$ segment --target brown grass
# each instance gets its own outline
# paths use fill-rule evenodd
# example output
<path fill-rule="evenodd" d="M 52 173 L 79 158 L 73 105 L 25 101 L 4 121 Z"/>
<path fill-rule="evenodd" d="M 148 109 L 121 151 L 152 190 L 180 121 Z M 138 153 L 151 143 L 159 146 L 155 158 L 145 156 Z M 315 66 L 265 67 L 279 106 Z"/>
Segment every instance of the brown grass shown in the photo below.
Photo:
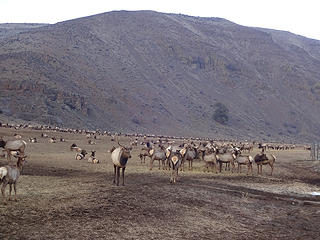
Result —
<path fill-rule="evenodd" d="M 18 202 L 11 202 L 6 206 L 0 203 L 0 239 L 207 239 L 315 239 L 319 236 L 318 227 L 320 223 L 319 197 L 313 197 L 308 193 L 320 190 L 319 164 L 306 160 L 309 154 L 303 150 L 275 151 L 277 158 L 273 177 L 269 176 L 270 170 L 268 166 L 263 166 L 263 175 L 258 177 L 256 165 L 254 168 L 254 176 L 246 176 L 244 167 L 243 174 L 224 172 L 217 174 L 203 172 L 204 163 L 196 162 L 194 172 L 186 171 L 180 174 L 180 181 L 174 186 L 169 183 L 169 171 L 158 170 L 157 161 L 152 171 L 148 171 L 150 163 L 141 165 L 138 157 L 139 147 L 134 149 L 126 171 L 126 187 L 112 185 L 113 167 L 107 150 L 116 144 L 105 136 L 94 145 L 88 145 L 85 135 L 61 133 L 48 133 L 50 137 L 62 135 L 68 142 L 49 144 L 46 139 L 40 138 L 41 132 L 25 130 L 19 132 L 26 141 L 29 137 L 38 137 L 40 143 L 28 143 L 26 152 L 30 156 L 18 184 Z M 69 147 L 73 142 L 87 150 L 95 149 L 97 158 L 102 162 L 96 165 L 89 164 L 86 160 L 78 161 L 74 158 L 75 153 L 70 151 Z M 7 139 L 12 136 L 15 130 L 0 128 L 0 134 Z M 129 139 L 121 137 L 121 143 L 128 144 Z M 0 159 L 0 166 L 6 164 L 6 159 Z"/>

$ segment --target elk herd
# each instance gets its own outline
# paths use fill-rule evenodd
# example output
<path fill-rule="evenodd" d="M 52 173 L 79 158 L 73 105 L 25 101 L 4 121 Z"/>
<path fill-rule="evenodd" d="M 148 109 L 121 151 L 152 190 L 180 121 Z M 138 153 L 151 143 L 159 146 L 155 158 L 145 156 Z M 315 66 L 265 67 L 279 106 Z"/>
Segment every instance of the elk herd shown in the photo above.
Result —
<path fill-rule="evenodd" d="M 158 166 L 159 170 L 170 171 L 170 182 L 175 184 L 178 180 L 179 171 L 185 172 L 186 168 L 190 171 L 194 171 L 194 161 L 203 162 L 203 171 L 216 173 L 226 171 L 235 172 L 237 167 L 237 171 L 241 174 L 241 166 L 247 166 L 247 174 L 253 174 L 253 164 L 256 163 L 258 170 L 258 174 L 262 174 L 262 165 L 270 165 L 272 175 L 276 159 L 275 155 L 266 152 L 267 149 L 283 149 L 278 147 L 274 147 L 264 144 L 256 144 L 262 151 L 254 156 L 250 155 L 255 144 L 244 143 L 229 143 L 210 140 L 201 141 L 198 139 L 194 140 L 180 139 L 179 144 L 175 142 L 176 138 L 149 138 L 143 135 L 143 140 L 139 143 L 138 136 L 130 142 L 130 146 L 125 146 L 118 141 L 119 135 L 106 134 L 110 136 L 110 142 L 114 142 L 114 146 L 110 149 L 106 149 L 106 160 L 113 164 L 114 170 L 113 184 L 119 185 L 120 171 L 121 169 L 122 186 L 125 182 L 124 175 L 127 164 L 132 155 L 133 149 L 137 154 L 141 165 L 146 164 L 146 160 L 151 159 L 148 167 L 151 172 L 155 161 L 159 162 Z M 5 140 L 0 136 L 0 148 L 4 148 L 3 152 L 6 153 L 8 164 L 0 167 L 0 182 L 3 201 L 6 205 L 5 189 L 8 184 L 10 186 L 9 193 L 9 201 L 11 198 L 12 185 L 13 185 L 16 199 L 16 185 L 26 158 L 25 152 L 27 144 L 18 133 L 14 135 L 15 140 Z M 91 149 L 91 154 L 74 143 L 70 147 L 70 151 L 75 152 L 75 160 L 79 161 L 85 159 L 88 154 L 87 163 L 100 164 L 100 160 L 96 158 L 96 151 Z M 98 140 L 104 134 L 90 133 L 86 133 L 86 137 L 89 145 L 96 144 L 91 138 Z M 40 137 L 48 139 L 48 143 L 56 143 L 57 139 L 54 137 L 50 138 L 46 133 L 42 133 Z M 37 138 L 29 138 L 29 143 L 38 143 Z M 16 165 L 12 164 L 12 156 L 18 159 Z M 66 142 L 64 138 L 60 137 L 60 142 Z"/>

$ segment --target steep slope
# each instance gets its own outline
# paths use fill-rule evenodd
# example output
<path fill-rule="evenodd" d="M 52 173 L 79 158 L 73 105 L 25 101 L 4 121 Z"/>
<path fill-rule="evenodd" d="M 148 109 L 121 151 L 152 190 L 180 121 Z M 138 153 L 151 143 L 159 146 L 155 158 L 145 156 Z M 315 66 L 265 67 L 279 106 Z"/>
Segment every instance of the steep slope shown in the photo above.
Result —
<path fill-rule="evenodd" d="M 202 18 L 146 11 L 134 12 L 121 11 L 106 13 L 45 26 L 14 34 L 0 40 L 0 102 L 2 115 L 45 123 L 76 127 L 102 128 L 117 131 L 160 133 L 174 135 L 198 135 L 214 137 L 229 137 L 285 139 L 314 139 L 320 136 L 319 112 L 320 76 L 320 50 L 319 41 L 308 39 L 288 33 L 270 30 L 244 27 L 220 18 Z M 223 125 L 212 119 L 218 103 L 222 103 L 229 111 L 229 120 Z"/>

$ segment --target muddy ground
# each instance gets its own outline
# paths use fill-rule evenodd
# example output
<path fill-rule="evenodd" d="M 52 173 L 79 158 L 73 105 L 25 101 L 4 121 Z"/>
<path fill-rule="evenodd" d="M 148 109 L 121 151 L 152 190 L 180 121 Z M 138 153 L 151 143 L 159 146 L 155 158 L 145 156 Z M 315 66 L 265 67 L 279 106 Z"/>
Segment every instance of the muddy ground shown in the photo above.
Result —
<path fill-rule="evenodd" d="M 7 206 L 0 202 L 0 239 L 171 239 L 319 239 L 320 217 L 320 196 L 312 196 L 311 192 L 320 192 L 320 163 L 308 160 L 310 154 L 302 148 L 284 151 L 270 151 L 277 156 L 273 177 L 269 175 L 271 169 L 267 166 L 263 166 L 263 175 L 257 175 L 257 168 L 254 164 L 254 176 L 246 176 L 244 167 L 242 173 L 223 172 L 218 174 L 203 172 L 203 162 L 196 162 L 194 170 L 180 173 L 180 181 L 175 185 L 169 184 L 169 172 L 157 169 L 157 163 L 152 171 L 148 170 L 149 161 L 142 165 L 138 157 L 139 147 L 134 149 L 126 170 L 126 185 L 117 187 L 112 184 L 113 168 L 108 151 L 115 143 L 110 141 L 110 137 L 104 136 L 93 145 L 89 145 L 85 135 L 47 132 L 49 136 L 64 137 L 67 142 L 48 143 L 48 139 L 40 138 L 42 131 L 18 130 L 0 128 L 0 135 L 9 140 L 17 131 L 26 141 L 30 137 L 37 137 L 40 143 L 28 143 L 27 149 L 28 161 L 24 168 L 18 184 L 18 202 L 10 201 Z M 101 163 L 96 165 L 90 164 L 85 160 L 79 161 L 75 160 L 75 153 L 68 150 L 72 142 L 87 150 L 95 149 Z M 6 159 L 1 158 L 0 166 L 6 165 Z M 122 143 L 128 143 L 129 139 L 121 138 Z M 255 149 L 252 156 L 259 150 Z"/>

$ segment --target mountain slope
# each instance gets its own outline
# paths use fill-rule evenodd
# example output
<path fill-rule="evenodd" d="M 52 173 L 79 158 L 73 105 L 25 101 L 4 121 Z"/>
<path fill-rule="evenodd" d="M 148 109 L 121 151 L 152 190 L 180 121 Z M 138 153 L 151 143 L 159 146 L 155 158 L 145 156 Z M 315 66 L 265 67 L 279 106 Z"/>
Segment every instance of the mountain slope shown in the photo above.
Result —
<path fill-rule="evenodd" d="M 116 131 L 160 133 L 174 135 L 191 135 L 217 137 L 265 138 L 278 139 L 315 139 L 319 137 L 320 99 L 320 42 L 289 33 L 271 30 L 243 27 L 223 19 L 215 18 L 203 18 L 147 11 L 131 12 L 120 11 L 101 14 L 31 29 L 8 36 L 0 40 L 0 102 L 2 115 L 45 123 L 76 127 L 102 128 Z M 227 107 L 229 119 L 224 125 L 212 119 L 218 102 Z"/>

